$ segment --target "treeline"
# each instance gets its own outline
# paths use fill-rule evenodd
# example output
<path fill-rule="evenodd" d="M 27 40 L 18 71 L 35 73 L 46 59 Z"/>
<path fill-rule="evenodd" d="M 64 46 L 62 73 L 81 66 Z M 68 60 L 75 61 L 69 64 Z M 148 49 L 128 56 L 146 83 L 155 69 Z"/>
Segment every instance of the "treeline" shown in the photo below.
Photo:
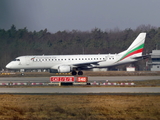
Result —
<path fill-rule="evenodd" d="M 142 25 L 138 27 L 134 30 L 130 29 L 120 30 L 118 29 L 102 31 L 102 30 L 98 28 L 94 28 L 93 30 L 89 31 L 80 31 L 76 30 L 68 31 L 59 31 L 55 33 L 51 33 L 46 30 L 48 29 L 37 31 L 32 31 L 34 32 L 28 31 L 26 27 L 22 29 L 16 29 L 16 26 L 12 25 L 10 29 L 8 30 L 0 29 L 0 69 L 4 68 L 7 63 L 13 59 L 18 56 L 27 55 L 56 55 L 61 54 L 59 55 L 68 54 L 95 54 L 102 53 L 100 54 L 109 53 L 118 53 L 128 48 L 129 46 L 137 36 L 140 32 L 147 32 L 147 35 L 145 47 L 145 53 L 150 53 L 153 48 L 154 50 L 156 46 L 160 46 L 160 27 L 155 27 L 148 25 Z"/>

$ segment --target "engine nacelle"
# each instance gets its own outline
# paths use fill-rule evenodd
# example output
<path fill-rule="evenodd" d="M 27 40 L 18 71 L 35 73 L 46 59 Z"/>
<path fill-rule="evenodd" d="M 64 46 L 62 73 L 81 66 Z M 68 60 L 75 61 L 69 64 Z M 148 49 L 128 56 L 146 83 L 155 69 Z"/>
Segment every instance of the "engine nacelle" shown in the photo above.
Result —
<path fill-rule="evenodd" d="M 71 67 L 69 66 L 59 66 L 58 68 L 58 72 L 61 73 L 67 73 L 71 71 Z"/>

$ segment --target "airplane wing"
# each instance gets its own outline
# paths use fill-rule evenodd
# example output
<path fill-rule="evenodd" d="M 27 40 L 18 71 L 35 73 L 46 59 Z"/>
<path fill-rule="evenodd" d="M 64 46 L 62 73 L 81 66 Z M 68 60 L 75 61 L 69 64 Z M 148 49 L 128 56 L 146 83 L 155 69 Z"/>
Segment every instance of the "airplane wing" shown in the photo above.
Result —
<path fill-rule="evenodd" d="M 79 66 L 85 66 L 96 65 L 100 65 L 98 63 L 102 61 L 97 61 L 96 62 L 92 62 L 80 63 L 76 63 L 71 65 L 76 66 L 78 67 Z"/>
<path fill-rule="evenodd" d="M 83 62 L 79 63 L 74 63 L 62 64 L 58 64 L 54 66 L 50 67 L 53 69 L 57 69 L 59 65 L 60 66 L 72 66 L 74 68 L 89 69 L 99 65 L 98 63 L 103 61 L 105 60 L 101 60 L 101 61 L 87 62 L 81 63 Z"/>
<path fill-rule="evenodd" d="M 73 66 L 78 67 L 86 67 L 87 68 L 88 67 L 100 65 L 98 63 L 103 61 L 94 61 L 96 62 L 91 62 L 79 63 L 72 64 Z"/>

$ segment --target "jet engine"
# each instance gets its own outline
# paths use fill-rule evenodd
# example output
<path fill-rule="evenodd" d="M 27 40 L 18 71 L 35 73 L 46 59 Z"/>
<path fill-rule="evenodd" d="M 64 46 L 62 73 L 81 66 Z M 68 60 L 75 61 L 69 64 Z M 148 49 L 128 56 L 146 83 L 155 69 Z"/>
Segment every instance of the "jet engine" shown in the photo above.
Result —
<path fill-rule="evenodd" d="M 67 73 L 71 71 L 71 67 L 69 66 L 59 66 L 58 68 L 58 72 L 61 73 Z"/>

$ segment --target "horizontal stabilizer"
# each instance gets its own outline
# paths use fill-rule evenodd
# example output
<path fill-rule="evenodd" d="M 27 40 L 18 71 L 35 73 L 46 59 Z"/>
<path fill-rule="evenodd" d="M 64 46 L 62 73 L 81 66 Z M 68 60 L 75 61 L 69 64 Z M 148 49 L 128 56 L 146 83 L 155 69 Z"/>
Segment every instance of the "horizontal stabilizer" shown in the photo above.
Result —
<path fill-rule="evenodd" d="M 150 55 L 143 55 L 141 56 L 132 58 L 135 59 L 139 59 L 137 60 L 142 59 L 146 59 L 150 57 Z"/>

